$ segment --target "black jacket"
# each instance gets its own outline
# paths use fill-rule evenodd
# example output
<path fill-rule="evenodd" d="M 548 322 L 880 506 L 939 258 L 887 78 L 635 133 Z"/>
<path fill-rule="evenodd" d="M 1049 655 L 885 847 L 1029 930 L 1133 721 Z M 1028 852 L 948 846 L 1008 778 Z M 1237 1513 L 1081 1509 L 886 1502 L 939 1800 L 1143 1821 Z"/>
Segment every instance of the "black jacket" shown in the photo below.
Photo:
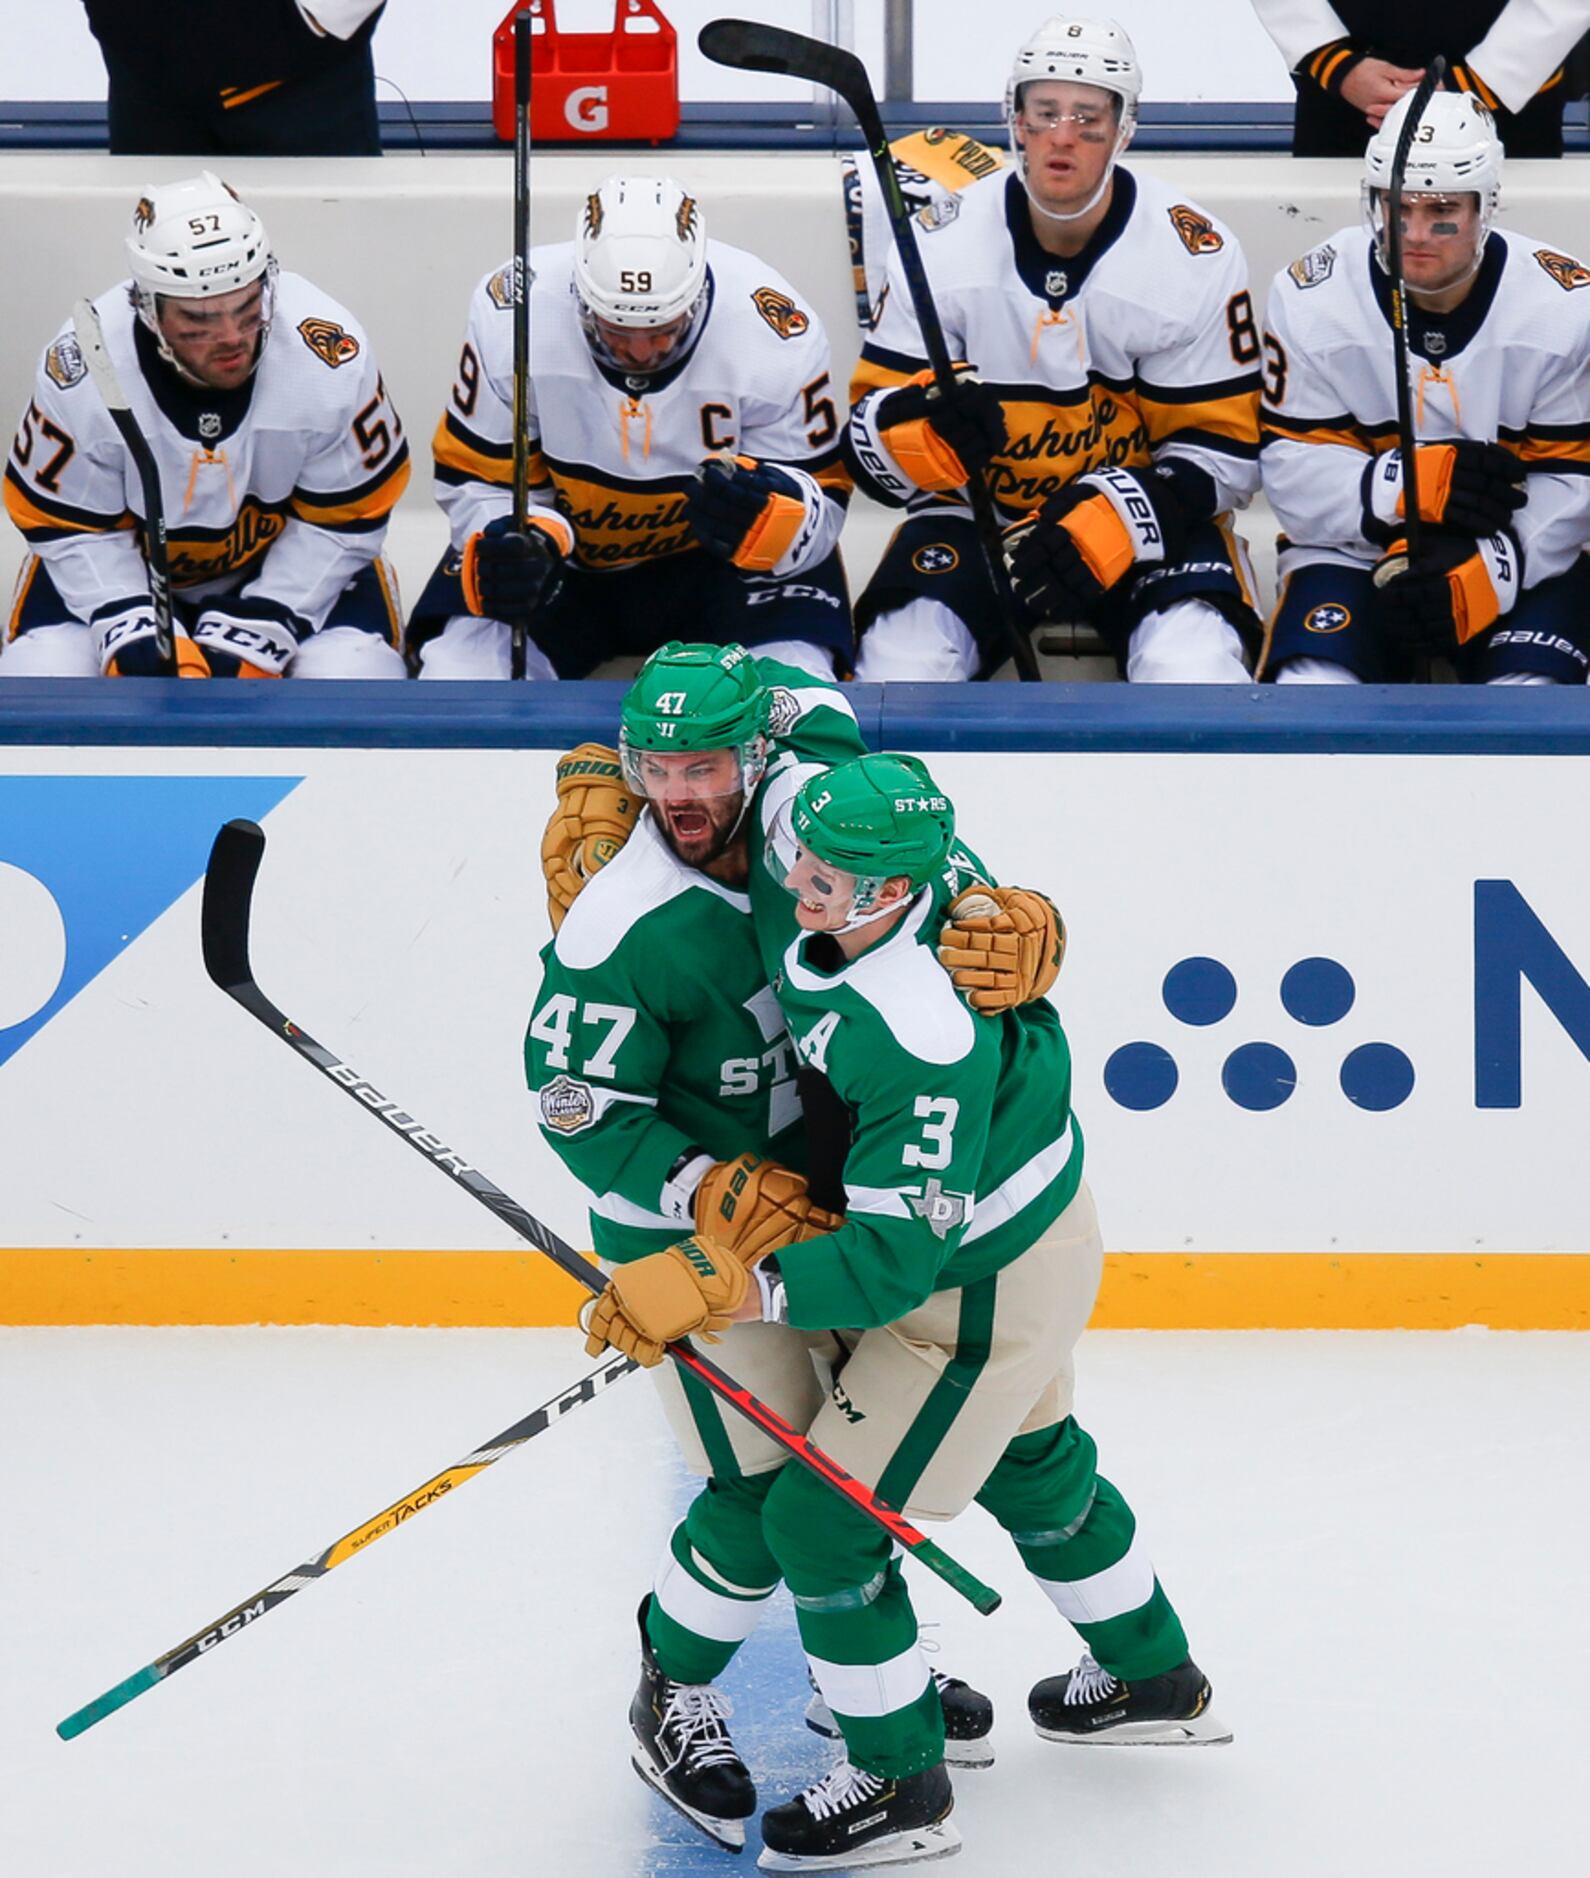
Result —
<path fill-rule="evenodd" d="M 84 0 L 90 28 L 101 44 L 109 70 L 129 72 L 172 95 L 212 102 L 223 89 L 243 91 L 267 84 L 290 83 L 349 61 L 361 61 L 380 16 L 379 10 L 346 41 L 313 33 L 293 0 Z"/>

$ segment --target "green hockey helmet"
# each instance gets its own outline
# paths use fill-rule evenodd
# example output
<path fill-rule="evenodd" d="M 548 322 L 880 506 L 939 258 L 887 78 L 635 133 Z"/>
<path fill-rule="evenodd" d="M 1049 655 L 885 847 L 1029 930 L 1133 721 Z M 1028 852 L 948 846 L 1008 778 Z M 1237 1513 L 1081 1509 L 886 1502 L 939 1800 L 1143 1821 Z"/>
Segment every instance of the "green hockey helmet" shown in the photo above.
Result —
<path fill-rule="evenodd" d="M 626 781 L 641 796 L 649 792 L 640 753 L 678 754 L 733 749 L 739 756 L 740 784 L 749 796 L 766 770 L 771 695 L 758 674 L 755 662 L 742 646 L 670 641 L 649 656 L 625 696 L 621 711 L 620 752 Z"/>
<path fill-rule="evenodd" d="M 854 759 L 808 780 L 795 797 L 789 831 L 799 850 L 826 869 L 844 873 L 852 879 L 849 925 L 859 924 L 875 914 L 883 888 L 890 879 L 905 876 L 914 891 L 928 883 L 943 865 L 954 838 L 954 810 L 919 758 L 885 752 Z M 793 872 L 798 875 L 802 864 L 797 855 Z"/>

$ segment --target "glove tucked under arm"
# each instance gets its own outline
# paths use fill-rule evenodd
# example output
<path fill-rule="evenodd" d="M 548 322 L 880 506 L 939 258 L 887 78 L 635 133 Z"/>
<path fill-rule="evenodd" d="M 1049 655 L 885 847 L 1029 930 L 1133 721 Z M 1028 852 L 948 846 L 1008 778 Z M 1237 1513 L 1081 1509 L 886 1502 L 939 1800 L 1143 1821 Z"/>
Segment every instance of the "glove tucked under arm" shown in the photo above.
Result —
<path fill-rule="evenodd" d="M 1057 978 L 1065 950 L 1065 929 L 1058 911 L 1046 897 L 1032 890 L 975 886 L 959 894 L 948 908 L 949 919 L 940 931 L 937 957 L 976 1012 L 994 1014 L 1043 997 Z"/>
<path fill-rule="evenodd" d="M 1409 657 L 1448 652 L 1483 633 L 1514 605 L 1522 584 L 1522 557 L 1514 537 L 1504 532 L 1481 540 L 1435 539 L 1424 544 L 1418 559 L 1408 559 L 1406 542 L 1394 542 L 1375 570 L 1377 624 L 1389 642 Z"/>
<path fill-rule="evenodd" d="M 1178 556 L 1187 521 L 1170 472 L 1125 470 L 1105 467 L 1084 474 L 1047 499 L 1036 515 L 1006 531 L 1004 547 L 1014 593 L 1034 622 L 1091 610 L 1101 598 L 1142 567 L 1174 561 Z"/>
<path fill-rule="evenodd" d="M 1495 443 L 1464 439 L 1418 446 L 1415 452 L 1419 515 L 1425 522 L 1471 536 L 1490 535 L 1506 527 L 1527 498 L 1524 467 L 1513 452 Z M 1362 487 L 1364 537 L 1384 547 L 1405 529 L 1407 515 L 1404 464 L 1401 449 L 1392 449 L 1366 465 Z"/>
<path fill-rule="evenodd" d="M 707 552 L 747 573 L 785 577 L 801 571 L 830 549 L 838 528 L 828 528 L 830 503 L 819 482 L 804 470 L 762 462 L 747 456 L 719 457 L 704 461 L 684 499 L 687 518 L 697 540 Z"/>
<path fill-rule="evenodd" d="M 625 783 L 617 750 L 594 743 L 584 743 L 561 758 L 556 769 L 557 804 L 541 842 L 541 860 L 552 928 L 555 933 L 587 880 L 616 856 L 633 830 L 642 804 Z"/>
<path fill-rule="evenodd" d="M 667 1344 L 695 1333 L 711 1341 L 731 1324 L 752 1283 L 747 1268 L 736 1256 L 700 1233 L 662 1252 L 648 1255 L 616 1269 L 605 1290 L 580 1308 L 580 1324 L 587 1334 L 586 1353 L 596 1357 L 608 1346 L 650 1368 L 663 1360 Z"/>
<path fill-rule="evenodd" d="M 773 1250 L 837 1230 L 844 1218 L 811 1202 L 805 1177 L 778 1163 L 747 1152 L 730 1161 L 718 1162 L 706 1171 L 693 1197 L 696 1231 L 748 1265 Z"/>
<path fill-rule="evenodd" d="M 497 517 L 482 531 L 470 535 L 464 545 L 460 573 L 465 602 L 471 614 L 512 625 L 528 622 L 555 584 L 553 578 L 563 558 L 568 524 L 559 516 L 543 522 L 532 513 L 522 534 L 513 531 L 511 516 Z"/>

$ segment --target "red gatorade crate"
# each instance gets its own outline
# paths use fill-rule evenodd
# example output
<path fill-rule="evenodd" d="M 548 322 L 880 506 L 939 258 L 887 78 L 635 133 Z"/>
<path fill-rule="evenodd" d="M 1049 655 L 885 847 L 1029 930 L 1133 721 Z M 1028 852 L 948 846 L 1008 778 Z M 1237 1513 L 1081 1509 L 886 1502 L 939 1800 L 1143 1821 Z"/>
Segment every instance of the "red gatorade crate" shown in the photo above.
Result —
<path fill-rule="evenodd" d="M 514 20 L 522 10 L 532 15 L 531 94 L 531 133 L 534 141 L 624 140 L 656 142 L 674 136 L 680 122 L 677 35 L 654 0 L 617 0 L 613 30 L 605 33 L 564 33 L 558 29 L 554 0 L 522 0 L 505 17 L 493 35 L 493 125 L 498 138 L 511 142 L 514 132 Z"/>

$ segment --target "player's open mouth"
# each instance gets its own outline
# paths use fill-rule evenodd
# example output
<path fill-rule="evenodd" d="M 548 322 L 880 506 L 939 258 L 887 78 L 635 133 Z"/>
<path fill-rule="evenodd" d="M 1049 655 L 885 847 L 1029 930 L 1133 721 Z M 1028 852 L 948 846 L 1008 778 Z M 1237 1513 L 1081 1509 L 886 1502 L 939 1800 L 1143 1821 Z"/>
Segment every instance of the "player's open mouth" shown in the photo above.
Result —
<path fill-rule="evenodd" d="M 691 842 L 704 838 L 710 831 L 711 825 L 710 818 L 704 810 L 697 808 L 670 808 L 669 821 L 677 837 L 682 841 Z"/>

